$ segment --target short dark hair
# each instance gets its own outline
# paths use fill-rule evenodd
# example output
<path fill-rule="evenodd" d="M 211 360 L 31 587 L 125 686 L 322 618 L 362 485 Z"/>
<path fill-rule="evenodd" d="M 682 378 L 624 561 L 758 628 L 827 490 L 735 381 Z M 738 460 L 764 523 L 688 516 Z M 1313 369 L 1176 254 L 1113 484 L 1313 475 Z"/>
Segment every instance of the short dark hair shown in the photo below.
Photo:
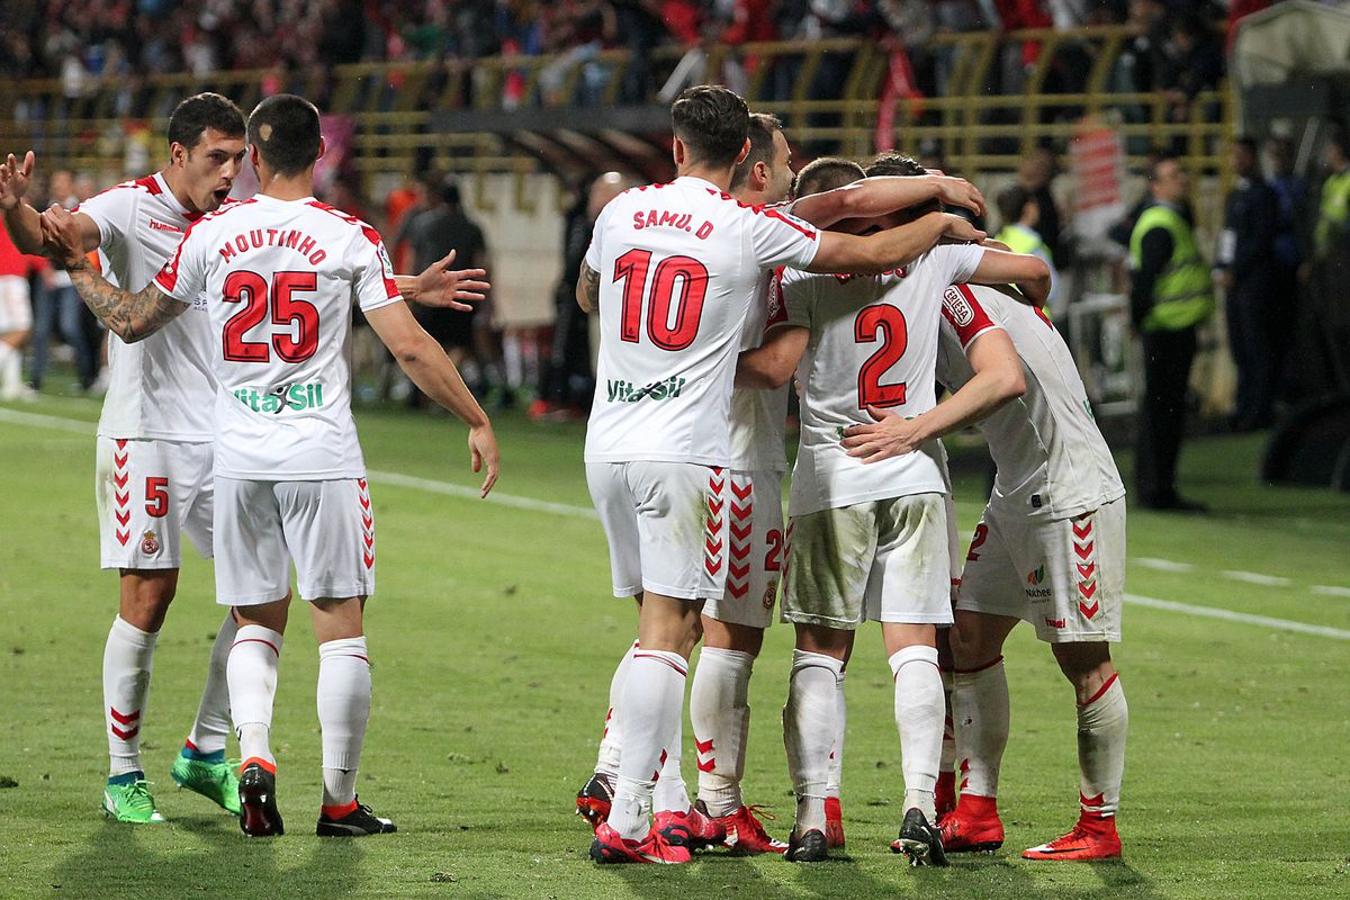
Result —
<path fill-rule="evenodd" d="M 178 143 L 190 151 L 200 143 L 207 128 L 217 131 L 228 137 L 241 137 L 245 135 L 245 124 L 242 112 L 234 102 L 218 93 L 202 92 L 182 100 L 174 109 L 169 118 L 167 137 L 170 144 Z"/>
<path fill-rule="evenodd" d="M 917 161 L 911 157 L 894 151 L 885 151 L 875 156 L 864 166 L 867 177 L 880 176 L 918 176 L 927 174 L 927 170 Z"/>
<path fill-rule="evenodd" d="M 771 165 L 774 155 L 774 135 L 782 130 L 782 122 L 773 114 L 752 113 L 749 120 L 748 135 L 750 142 L 750 149 L 746 156 L 736 167 L 731 184 L 731 188 L 734 192 L 745 185 L 754 166 L 761 162 Z"/>
<path fill-rule="evenodd" d="M 461 192 L 458 184 L 454 177 L 447 175 L 440 182 L 437 189 L 437 193 L 441 200 L 448 205 L 458 207 L 461 205 Z"/>
<path fill-rule="evenodd" d="M 1169 162 L 1180 162 L 1180 156 L 1168 150 L 1159 149 L 1153 154 L 1149 162 L 1148 175 L 1148 179 L 1150 183 L 1157 180 L 1160 167 Z"/>
<path fill-rule="evenodd" d="M 1235 147 L 1240 147 L 1246 150 L 1255 156 L 1259 153 L 1258 143 L 1255 138 L 1248 135 L 1242 135 L 1235 139 L 1234 143 Z"/>
<path fill-rule="evenodd" d="M 1004 225 L 1016 224 L 1020 219 L 1028 203 L 1034 202 L 1034 196 L 1021 185 L 1012 185 L 999 193 L 996 199 L 996 204 Z"/>
<path fill-rule="evenodd" d="M 689 88 L 682 92 L 672 106 L 672 122 L 674 134 L 687 146 L 697 161 L 716 166 L 730 166 L 736 162 L 747 140 L 750 118 L 748 108 L 744 100 L 732 91 L 720 86 L 702 85 Z"/>
<path fill-rule="evenodd" d="M 792 193 L 795 198 L 830 190 L 847 185 L 864 177 L 863 167 L 854 161 L 839 157 L 826 156 L 815 159 L 800 170 L 796 177 Z"/>
<path fill-rule="evenodd" d="M 263 160 L 280 175 L 297 175 L 312 166 L 318 158 L 321 139 L 320 117 L 317 108 L 307 100 L 294 94 L 277 94 L 261 101 L 250 115 L 248 122 L 248 139 L 250 144 L 257 147 Z"/>

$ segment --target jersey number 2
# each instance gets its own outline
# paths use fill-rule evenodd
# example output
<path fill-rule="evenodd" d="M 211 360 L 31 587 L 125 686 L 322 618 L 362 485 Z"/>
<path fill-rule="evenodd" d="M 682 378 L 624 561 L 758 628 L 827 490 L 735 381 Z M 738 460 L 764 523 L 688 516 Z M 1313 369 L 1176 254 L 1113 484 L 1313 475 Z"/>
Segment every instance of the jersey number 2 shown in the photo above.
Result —
<path fill-rule="evenodd" d="M 872 406 L 883 408 L 904 405 L 906 398 L 906 383 L 881 384 L 880 379 L 906 353 L 908 338 L 906 320 L 901 310 L 889 304 L 879 304 L 861 309 L 855 320 L 855 340 L 859 343 L 874 343 L 880 340 L 882 345 L 861 365 L 858 378 L 858 402 L 860 410 Z"/>
<path fill-rule="evenodd" d="M 270 290 L 267 281 L 258 273 L 237 269 L 226 278 L 223 288 L 223 301 L 231 303 L 245 303 L 244 307 L 227 321 L 223 330 L 223 356 L 228 361 L 262 363 L 269 362 L 272 348 L 284 362 L 297 363 L 307 360 L 317 351 L 320 313 L 312 303 L 294 298 L 295 292 L 314 292 L 317 284 L 317 274 L 312 271 L 285 271 L 275 273 Z M 266 319 L 270 305 L 272 324 L 286 326 L 287 330 L 273 332 L 270 346 L 267 342 L 246 339 L 246 334 Z M 293 336 L 288 329 L 293 323 L 297 328 Z"/>
<path fill-rule="evenodd" d="M 708 271 L 700 261 L 686 256 L 670 256 L 657 264 L 651 286 L 647 312 L 647 333 L 653 343 L 668 351 L 683 351 L 692 344 L 698 332 L 708 281 Z M 620 337 L 623 341 L 637 343 L 641 339 L 643 303 L 652 256 L 651 250 L 631 249 L 615 261 L 614 282 L 624 281 Z M 675 313 L 671 322 L 672 305 Z M 678 300 L 675 294 L 678 285 Z"/>

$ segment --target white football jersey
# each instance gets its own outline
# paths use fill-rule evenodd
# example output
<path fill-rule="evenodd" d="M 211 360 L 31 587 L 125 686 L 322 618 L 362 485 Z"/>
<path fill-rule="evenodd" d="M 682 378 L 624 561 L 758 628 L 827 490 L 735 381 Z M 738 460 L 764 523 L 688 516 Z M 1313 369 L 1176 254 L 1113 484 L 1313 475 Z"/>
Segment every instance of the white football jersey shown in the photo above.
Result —
<path fill-rule="evenodd" d="M 730 466 L 729 416 L 736 361 L 748 312 L 758 298 L 763 273 L 780 265 L 809 266 L 819 246 L 819 234 L 813 227 L 779 211 L 743 205 L 706 180 L 685 176 L 667 184 L 631 189 L 612 200 L 599 216 L 585 263 L 599 274 L 601 334 L 596 393 L 588 426 L 585 455 L 586 462 L 671 461 Z"/>
<path fill-rule="evenodd" d="M 789 385 L 774 389 L 733 388 L 730 419 L 731 469 L 745 472 L 769 472 L 781 475 L 788 470 L 784 443 L 785 437 Z M 741 350 L 755 349 L 762 344 L 767 326 L 782 310 L 781 285 L 776 271 L 765 275 L 747 317 L 741 343 Z"/>
<path fill-rule="evenodd" d="M 841 442 L 846 427 L 874 421 L 866 409 L 871 405 L 905 417 L 917 416 L 935 406 L 935 370 L 942 294 L 949 284 L 969 278 L 978 266 L 984 250 L 976 245 L 938 245 L 906 267 L 875 276 L 811 275 L 785 270 L 782 281 L 787 325 L 807 328 L 812 334 L 796 373 L 802 387 L 800 448 L 792 477 L 789 510 L 793 516 L 875 500 L 929 492 L 948 493 L 945 456 L 941 441 L 934 440 L 912 453 L 868 465 L 848 455 Z"/>
<path fill-rule="evenodd" d="M 213 438 L 212 409 L 215 391 L 209 354 L 210 326 L 203 298 L 192 298 L 192 308 L 146 340 L 129 344 L 110 333 L 108 345 L 109 384 L 98 428 L 98 435 L 116 439 L 161 439 L 188 442 L 208 442 Z M 75 211 L 88 215 L 97 225 L 101 234 L 100 259 L 108 280 L 135 293 L 144 288 L 172 256 L 189 225 L 201 217 L 180 205 L 160 173 L 109 188 L 79 205 Z"/>
<path fill-rule="evenodd" d="M 156 284 L 169 296 L 188 304 L 204 293 L 211 327 L 213 365 L 218 387 L 215 398 L 216 474 L 238 479 L 276 481 L 322 480 L 364 477 L 365 468 L 350 407 L 352 304 L 368 311 L 401 301 L 388 255 L 377 232 L 362 221 L 310 198 L 286 201 L 259 195 L 204 217 L 190 228 L 175 256 L 156 277 Z"/>
<path fill-rule="evenodd" d="M 1094 420 L 1087 394 L 1069 348 L 1043 313 L 989 287 L 953 285 L 944 304 L 938 368 L 938 379 L 954 391 L 974 376 L 963 350 L 987 327 L 1000 327 L 1007 332 L 1022 360 L 1026 392 L 978 424 L 998 468 L 990 503 L 1023 515 L 1059 519 L 1082 514 L 1124 496 L 1125 490 L 1111 453 Z"/>

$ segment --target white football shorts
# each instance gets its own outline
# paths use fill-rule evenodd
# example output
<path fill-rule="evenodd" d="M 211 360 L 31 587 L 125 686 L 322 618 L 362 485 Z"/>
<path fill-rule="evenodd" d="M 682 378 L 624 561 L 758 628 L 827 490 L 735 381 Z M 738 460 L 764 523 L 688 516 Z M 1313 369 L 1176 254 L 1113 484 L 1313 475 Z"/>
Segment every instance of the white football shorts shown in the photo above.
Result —
<path fill-rule="evenodd" d="M 937 493 L 924 493 L 855 504 L 793 517 L 789 525 L 788 563 L 785 574 L 782 618 L 787 621 L 853 631 L 866 621 L 945 626 L 952 624 L 946 495 Z"/>
<path fill-rule="evenodd" d="M 685 462 L 636 461 L 586 464 L 588 486 L 608 541 L 614 596 L 632 597 L 646 591 L 686 600 L 706 600 L 721 597 L 725 586 L 727 569 L 728 470 Z"/>
<path fill-rule="evenodd" d="M 16 332 L 30 331 L 33 323 L 29 281 L 25 277 L 14 275 L 0 276 L 0 334 Z"/>
<path fill-rule="evenodd" d="M 215 522 L 217 603 L 233 606 L 255 605 L 283 599 L 289 591 L 293 563 L 301 599 L 369 597 L 375 589 L 374 516 L 365 478 L 318 481 L 271 482 L 233 479 L 221 476 L 216 479 L 217 492 Z"/>
<path fill-rule="evenodd" d="M 1049 643 L 1121 640 L 1121 608 L 1124 600 L 1126 531 L 1125 501 L 1120 499 L 1070 519 L 1040 520 L 987 506 L 976 531 L 966 560 L 956 608 L 1022 619 L 1034 625 L 1038 638 Z"/>
<path fill-rule="evenodd" d="M 781 476 L 773 471 L 750 472 L 730 471 L 730 495 L 727 499 L 727 529 L 728 557 L 725 589 L 721 597 L 708 600 L 703 610 L 705 615 L 723 622 L 762 629 L 771 625 L 785 555 Z"/>
<path fill-rule="evenodd" d="M 101 566 L 105 569 L 172 569 L 181 567 L 181 536 L 185 533 L 202 556 L 211 559 L 214 496 L 213 445 L 152 439 L 136 440 L 115 439 L 99 436 L 96 442 L 96 500 L 100 532 Z"/>

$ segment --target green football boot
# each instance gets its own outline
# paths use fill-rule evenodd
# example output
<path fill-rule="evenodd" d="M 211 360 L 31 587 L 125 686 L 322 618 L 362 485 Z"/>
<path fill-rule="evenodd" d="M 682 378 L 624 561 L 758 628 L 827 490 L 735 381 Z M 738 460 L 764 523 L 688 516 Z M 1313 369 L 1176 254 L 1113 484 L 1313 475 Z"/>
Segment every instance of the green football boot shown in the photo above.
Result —
<path fill-rule="evenodd" d="M 157 810 L 149 788 L 150 783 L 141 778 L 123 783 L 110 783 L 106 785 L 103 798 L 103 810 L 106 816 L 121 822 L 133 824 L 156 824 L 166 822 Z"/>
<path fill-rule="evenodd" d="M 240 816 L 240 804 L 238 794 L 237 761 L 201 759 L 180 755 L 174 761 L 170 775 L 180 787 L 193 791 L 209 799 L 233 815 Z"/>

